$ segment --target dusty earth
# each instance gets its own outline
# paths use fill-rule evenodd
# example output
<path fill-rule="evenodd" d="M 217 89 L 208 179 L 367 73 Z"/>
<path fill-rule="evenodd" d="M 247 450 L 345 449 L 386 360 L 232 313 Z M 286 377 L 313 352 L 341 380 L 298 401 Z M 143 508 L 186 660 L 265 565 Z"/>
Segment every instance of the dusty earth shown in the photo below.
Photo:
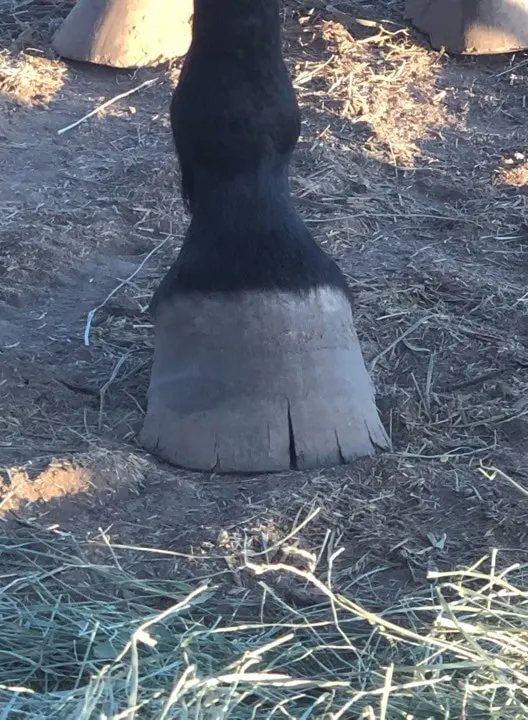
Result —
<path fill-rule="evenodd" d="M 297 536 L 296 543 L 319 551 L 322 565 L 336 548 L 346 547 L 336 563 L 335 583 L 358 598 L 382 602 L 427 583 L 426 572 L 475 562 L 491 548 L 499 548 L 502 563 L 525 560 L 528 546 L 528 57 L 452 58 L 433 52 L 401 22 L 401 3 L 341 3 L 348 15 L 309 11 L 310 3 L 290 3 L 285 11 L 287 55 L 305 117 L 291 184 L 300 208 L 320 242 L 338 259 L 356 293 L 355 316 L 366 359 L 372 369 L 384 422 L 392 436 L 395 452 L 337 470 L 252 478 L 203 476 L 166 466 L 141 450 L 135 441 L 145 407 L 153 331 L 147 308 L 153 289 L 176 255 L 187 221 L 178 193 L 178 169 L 170 134 L 167 109 L 180 64 L 132 73 L 54 60 L 48 48 L 49 36 L 67 9 L 36 1 L 14 14 L 11 2 L 0 3 L 0 389 L 1 534 L 50 529 L 137 548 L 128 552 L 136 572 L 171 578 L 203 574 L 205 557 L 217 569 L 233 568 L 243 553 L 263 550 L 319 508 L 319 513 Z M 58 133 L 110 98 L 135 88 L 139 89 L 66 132 Z M 143 552 L 140 548 L 161 548 L 183 556 Z M 235 593 L 241 578 L 225 575 Z M 355 22 L 386 18 L 383 24 Z"/>

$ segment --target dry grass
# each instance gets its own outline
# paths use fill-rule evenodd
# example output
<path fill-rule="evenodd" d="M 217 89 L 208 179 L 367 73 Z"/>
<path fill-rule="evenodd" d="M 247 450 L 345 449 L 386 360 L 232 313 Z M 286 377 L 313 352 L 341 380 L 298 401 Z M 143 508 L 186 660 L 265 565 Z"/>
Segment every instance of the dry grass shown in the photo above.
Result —
<path fill-rule="evenodd" d="M 14 60 L 8 50 L 4 50 L 0 55 L 0 97 L 4 95 L 4 100 L 14 101 L 25 105 L 46 107 L 64 85 L 64 78 L 67 73 L 65 66 L 59 62 L 22 53 Z"/>
<path fill-rule="evenodd" d="M 4 717 L 61 718 L 238 718 L 283 716 L 293 718 L 456 718 L 521 720 L 528 710 L 527 642 L 528 596 L 522 589 L 528 568 L 517 565 L 497 574 L 495 556 L 484 558 L 468 570 L 431 575 L 432 591 L 393 604 L 381 613 L 371 612 L 334 591 L 332 573 L 322 582 L 317 569 L 317 552 L 302 555 L 303 567 L 283 563 L 269 564 L 264 557 L 246 556 L 239 572 L 258 578 L 258 590 L 236 601 L 224 598 L 214 576 L 193 589 L 183 583 L 138 579 L 130 562 L 132 549 L 112 547 L 104 536 L 90 545 L 73 543 L 69 536 L 31 532 L 1 543 L 10 573 L 0 595 L 2 664 L 0 703 Z M 302 594 L 318 593 L 319 601 L 304 609 L 280 597 L 272 581 L 278 575 L 289 575 Z M 215 607 L 234 608 L 233 617 L 216 616 Z"/>
<path fill-rule="evenodd" d="M 0 160 L 0 324 L 2 412 L 0 416 L 0 462 L 18 483 L 2 490 L 5 503 L 16 500 L 18 522 L 8 513 L 2 535 L 1 649 L 2 717 L 133 717 L 136 702 L 149 717 L 226 717 L 312 717 L 517 719 L 526 716 L 526 603 L 528 380 L 527 212 L 524 176 L 526 67 L 517 58 L 455 59 L 426 50 L 397 21 L 400 4 L 336 3 L 338 14 L 309 10 L 315 3 L 289 3 L 286 14 L 287 57 L 303 110 L 303 132 L 292 170 L 292 186 L 299 208 L 322 245 L 337 258 L 355 290 L 357 328 L 377 386 L 380 407 L 395 444 L 394 454 L 336 471 L 256 479 L 209 478 L 160 467 L 133 444 L 141 422 L 153 331 L 147 307 L 156 284 L 178 249 L 187 221 L 179 196 L 167 116 L 168 98 L 180 68 L 124 74 L 67 73 L 61 63 L 40 59 L 30 49 L 1 57 L 0 70 L 12 83 L 3 96 L 8 142 Z M 37 47 L 47 41 L 61 12 L 51 3 L 0 3 L 0 33 L 6 42 L 31 25 Z M 59 137 L 56 133 L 108 100 L 152 78 L 157 82 Z M 53 467 L 73 472 L 70 498 L 53 496 Z M 47 110 L 32 106 L 42 87 L 49 87 Z M 180 602 L 186 607 L 160 617 L 159 612 Z M 192 597 L 203 581 L 216 589 Z M 387 14 L 392 22 L 360 23 Z M 145 618 L 154 623 L 134 636 Z"/>

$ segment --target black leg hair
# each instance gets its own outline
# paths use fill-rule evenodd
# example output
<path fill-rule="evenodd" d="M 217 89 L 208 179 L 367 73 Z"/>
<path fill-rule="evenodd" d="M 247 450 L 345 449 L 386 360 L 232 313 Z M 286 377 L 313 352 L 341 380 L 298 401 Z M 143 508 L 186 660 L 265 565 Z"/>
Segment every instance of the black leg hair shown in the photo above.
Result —
<path fill-rule="evenodd" d="M 176 294 L 254 291 L 275 289 L 302 293 L 318 287 L 337 287 L 349 296 L 346 280 L 334 261 L 317 245 L 292 203 L 288 180 L 289 161 L 300 134 L 300 114 L 292 83 L 281 53 L 279 0 L 195 0 L 193 38 L 171 106 L 171 124 L 182 177 L 182 194 L 190 210 L 192 219 L 179 256 L 155 293 L 152 310 L 162 301 Z"/>

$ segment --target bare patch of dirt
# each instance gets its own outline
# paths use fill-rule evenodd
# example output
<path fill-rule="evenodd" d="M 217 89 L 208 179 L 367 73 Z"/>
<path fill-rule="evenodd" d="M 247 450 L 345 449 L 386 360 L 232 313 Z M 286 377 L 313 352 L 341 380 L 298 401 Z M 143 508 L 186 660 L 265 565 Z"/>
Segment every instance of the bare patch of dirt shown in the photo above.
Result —
<path fill-rule="evenodd" d="M 8 489 L 2 497 L 2 512 L 7 513 L 19 510 L 23 503 L 32 504 L 39 504 L 48 503 L 54 500 L 88 490 L 90 486 L 90 479 L 86 468 L 77 468 L 68 463 L 58 465 L 50 465 L 37 475 L 32 477 L 26 469 L 10 468 L 5 471 L 8 477 Z"/>
<path fill-rule="evenodd" d="M 320 10 L 310 13 L 297 3 L 287 12 L 286 51 L 303 110 L 303 132 L 293 167 L 292 187 L 303 214 L 322 245 L 337 258 L 355 291 L 357 328 L 375 381 L 384 421 L 394 440 L 394 453 L 331 471 L 252 478 L 209 477 L 177 470 L 154 460 L 137 446 L 149 374 L 153 330 L 147 308 L 153 289 L 175 256 L 188 221 L 179 197 L 178 172 L 170 135 L 167 107 L 179 67 L 127 73 L 5 53 L 0 60 L 0 341 L 0 446 L 2 527 L 7 532 L 18 532 L 21 523 L 91 538 L 100 550 L 112 542 L 130 546 L 130 560 L 135 572 L 173 578 L 220 572 L 233 593 L 245 591 L 239 568 L 243 554 L 272 553 L 274 543 L 317 510 L 317 516 L 291 540 L 294 545 L 318 550 L 322 565 L 333 563 L 339 588 L 367 600 L 391 598 L 425 583 L 427 571 L 471 563 L 495 546 L 504 550 L 505 561 L 522 558 L 528 540 L 528 403 L 528 225 L 523 176 L 506 170 L 528 142 L 524 97 L 527 77 L 508 57 L 455 60 L 419 46 L 407 29 L 341 23 Z M 58 132 L 113 96 L 149 81 L 156 81 L 62 135 Z M 43 48 L 51 26 L 49 13 L 33 33 Z M 364 5 L 350 2 L 361 18 Z M 89 326 L 88 313 L 98 307 Z"/>

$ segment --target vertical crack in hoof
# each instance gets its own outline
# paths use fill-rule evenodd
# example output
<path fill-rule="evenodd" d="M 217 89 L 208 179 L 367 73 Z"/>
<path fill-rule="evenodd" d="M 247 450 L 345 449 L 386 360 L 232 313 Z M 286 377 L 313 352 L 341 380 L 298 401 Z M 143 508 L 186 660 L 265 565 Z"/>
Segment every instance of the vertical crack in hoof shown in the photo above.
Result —
<path fill-rule="evenodd" d="M 213 447 L 213 451 L 216 459 L 214 464 L 212 468 L 211 467 L 211 472 L 216 473 L 221 473 L 221 463 L 220 458 L 218 436 L 215 436 L 214 444 Z"/>
<path fill-rule="evenodd" d="M 334 430 L 336 443 L 339 457 L 339 462 L 342 466 L 348 464 L 344 456 L 340 442 L 337 430 L 336 429 Z"/>
<path fill-rule="evenodd" d="M 290 402 L 288 400 L 288 418 L 289 440 L 290 467 L 291 470 L 298 470 L 297 455 L 296 451 L 294 431 L 292 422 Z"/>

